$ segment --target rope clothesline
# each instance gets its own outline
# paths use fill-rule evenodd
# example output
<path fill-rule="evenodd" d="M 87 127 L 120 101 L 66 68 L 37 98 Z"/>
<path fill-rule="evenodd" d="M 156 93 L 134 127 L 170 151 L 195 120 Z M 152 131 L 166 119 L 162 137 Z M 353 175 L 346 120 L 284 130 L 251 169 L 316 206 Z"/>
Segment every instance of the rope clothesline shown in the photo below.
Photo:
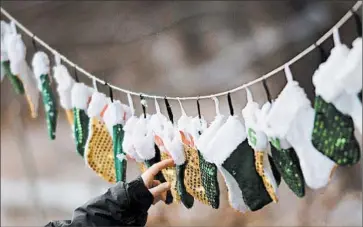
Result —
<path fill-rule="evenodd" d="M 237 87 L 227 91 L 222 92 L 209 95 L 201 96 L 179 97 L 173 97 L 153 95 L 130 91 L 111 84 L 107 82 L 107 85 L 113 89 L 132 95 L 140 96 L 141 93 L 143 97 L 148 98 L 177 100 L 188 100 L 209 99 L 215 97 L 223 96 L 228 94 L 233 93 L 255 84 L 261 82 L 283 70 L 284 70 L 285 66 L 288 66 L 294 63 L 312 51 L 321 44 L 332 35 L 335 28 L 338 29 L 353 15 L 353 11 L 357 11 L 362 4 L 362 1 L 357 1 L 350 11 L 349 11 L 328 31 L 319 39 L 315 43 L 311 45 L 303 51 L 282 65 L 278 67 L 266 74 L 256 79 Z M 1 6 L 1 13 L 6 16 L 9 20 L 13 21 L 18 28 L 19 28 L 26 34 L 45 48 L 54 54 L 59 56 L 61 60 L 67 63 L 74 68 L 94 81 L 96 81 L 102 84 L 106 84 L 106 83 L 106 82 L 94 75 L 93 75 L 67 58 L 38 37 L 36 36 L 29 30 L 12 16 L 4 9 Z"/>

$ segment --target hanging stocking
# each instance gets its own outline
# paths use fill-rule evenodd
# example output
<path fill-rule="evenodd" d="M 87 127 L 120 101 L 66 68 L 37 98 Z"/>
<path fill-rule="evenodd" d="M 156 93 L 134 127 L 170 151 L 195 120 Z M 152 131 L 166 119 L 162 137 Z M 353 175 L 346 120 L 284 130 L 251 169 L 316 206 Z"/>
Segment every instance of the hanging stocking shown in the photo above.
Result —
<path fill-rule="evenodd" d="M 317 189 L 326 186 L 329 181 L 335 167 L 335 163 L 315 149 L 311 141 L 311 137 L 313 129 L 314 117 L 314 110 L 312 109 L 304 91 L 298 84 L 296 81 L 293 81 L 291 73 L 287 65 L 285 71 L 288 82 L 274 103 L 266 119 L 268 125 L 278 138 L 286 138 L 289 143 L 293 146 L 298 156 L 300 162 L 300 166 L 303 173 L 306 184 L 313 189 Z M 286 107 L 290 107 L 287 110 Z"/>
<path fill-rule="evenodd" d="M 2 66 L 2 67 L 4 70 L 4 75 L 8 78 L 14 89 L 17 94 L 24 94 L 24 88 L 22 83 L 20 79 L 15 75 L 11 73 L 10 66 L 10 61 L 6 60 L 1 62 Z"/>
<path fill-rule="evenodd" d="M 32 71 L 26 61 L 26 47 L 20 35 L 16 33 L 15 25 L 12 24 L 13 28 L 13 32 L 6 35 L 5 40 L 6 48 L 9 61 L 8 70 L 8 75 L 18 75 L 12 77 L 17 79 L 21 85 L 21 89 L 25 91 L 25 96 L 27 100 L 29 107 L 31 115 L 33 118 L 37 117 L 38 104 L 39 100 L 39 91 L 37 87 L 37 82 Z"/>
<path fill-rule="evenodd" d="M 208 200 L 208 204 L 213 208 L 218 209 L 220 202 L 220 194 L 219 185 L 217 177 L 217 168 L 215 164 L 207 161 L 203 156 L 201 152 L 197 148 L 197 144 L 199 141 L 200 137 L 204 134 L 207 129 L 207 123 L 201 115 L 199 101 L 198 99 L 197 102 L 198 116 L 193 118 L 191 122 L 191 126 L 189 132 L 191 136 L 191 144 L 194 149 L 198 152 L 199 163 L 202 185 L 205 190 L 206 196 Z"/>
<path fill-rule="evenodd" d="M 216 210 L 219 206 L 219 187 L 217 179 L 217 169 L 215 165 L 206 161 L 198 150 L 195 143 L 206 128 L 206 123 L 204 119 L 197 117 L 193 119 L 187 116 L 183 110 L 183 114 L 178 122 L 178 126 L 183 144 L 186 158 L 185 175 L 184 182 L 187 192 L 203 203 L 210 206 Z"/>
<path fill-rule="evenodd" d="M 136 151 L 134 145 L 133 138 L 134 130 L 139 119 L 135 116 L 135 112 L 132 99 L 130 94 L 126 94 L 128 95 L 128 100 L 131 114 L 130 118 L 126 121 L 124 128 L 124 139 L 122 143 L 123 150 L 127 155 L 130 159 L 135 160 L 142 169 L 146 169 L 147 167 L 142 164 L 140 164 L 144 161 L 139 156 Z"/>
<path fill-rule="evenodd" d="M 71 90 L 75 82 L 73 78 L 70 75 L 67 69 L 64 65 L 61 64 L 59 55 L 56 55 L 55 60 L 56 64 L 53 68 L 54 73 L 54 77 L 58 85 L 57 88 L 61 106 L 65 111 L 69 124 L 73 127 L 74 120 L 72 108 Z"/>
<path fill-rule="evenodd" d="M 140 127 L 140 121 L 135 116 L 135 120 L 131 119 L 126 123 L 125 130 L 125 137 L 124 141 L 123 146 L 128 149 L 128 153 L 130 157 L 135 159 L 138 163 L 141 172 L 145 171 L 154 164 L 159 162 L 167 158 L 166 156 L 162 156 L 158 146 L 154 142 L 154 137 L 152 137 L 152 143 L 153 144 L 149 148 L 151 152 L 151 147 L 153 147 L 154 156 L 150 159 L 146 160 L 141 157 L 137 151 L 137 146 L 139 150 L 141 147 L 140 145 L 136 145 L 140 140 L 135 137 L 136 130 Z M 170 168 L 166 168 L 155 176 L 155 179 L 158 180 L 162 183 L 167 181 L 172 183 L 175 179 L 175 174 Z M 165 203 L 170 205 L 173 201 L 173 196 L 171 191 L 167 191 L 167 197 Z M 126 133 L 130 133 L 129 137 L 126 137 Z M 146 156 L 141 155 L 144 157 Z M 144 117 L 139 117 L 142 118 Z"/>
<path fill-rule="evenodd" d="M 57 123 L 58 112 L 56 106 L 56 101 L 50 85 L 50 81 L 49 74 L 50 70 L 49 66 L 50 62 L 48 56 L 44 52 L 38 51 L 34 56 L 32 62 L 34 74 L 37 79 L 38 83 L 38 87 L 41 91 L 43 103 L 45 109 L 46 117 L 48 132 L 50 139 L 54 140 L 56 136 L 55 135 Z"/>
<path fill-rule="evenodd" d="M 176 167 L 170 167 L 165 170 L 162 170 L 163 175 L 164 175 L 168 182 L 171 182 L 171 192 L 175 203 L 179 203 L 181 200 L 184 205 L 188 209 L 192 207 L 194 202 L 194 198 L 190 194 L 186 192 L 186 189 L 184 183 L 185 157 L 183 147 L 179 133 L 177 129 L 173 126 L 172 122 L 168 121 L 166 117 L 160 112 L 160 108 L 158 103 L 155 98 L 155 103 L 156 113 L 151 118 L 150 122 L 150 126 L 153 132 L 155 141 L 156 144 L 161 153 L 161 159 L 173 158 Z"/>
<path fill-rule="evenodd" d="M 254 153 L 246 139 L 246 131 L 238 116 L 230 116 L 224 124 L 220 128 L 210 142 L 207 151 L 210 154 L 214 154 L 210 156 L 211 162 L 215 163 L 222 174 L 228 188 L 230 205 L 236 210 L 244 213 L 250 210 L 254 211 L 260 209 L 271 202 L 271 198 L 266 190 L 262 180 L 256 171 Z"/>
<path fill-rule="evenodd" d="M 128 121 L 127 119 L 125 126 L 123 127 L 124 133 L 124 138 L 122 144 L 122 146 L 123 150 L 129 158 L 136 161 L 142 173 L 143 172 L 147 169 L 147 168 L 143 162 L 143 161 L 138 155 L 134 147 L 133 138 L 133 131 L 138 120 L 138 118 L 136 116 L 132 115 Z"/>
<path fill-rule="evenodd" d="M 146 107 L 147 105 L 145 100 L 141 94 L 140 96 L 143 112 L 143 116 L 141 116 L 136 124 L 134 131 L 133 137 L 134 145 L 136 151 L 138 155 L 144 162 L 148 169 L 154 164 L 168 158 L 168 156 L 163 154 L 164 152 L 160 150 L 160 146 L 159 148 L 156 143 L 155 145 L 155 140 L 152 129 L 150 125 L 150 116 L 146 114 Z M 175 168 L 166 168 L 157 174 L 156 179 L 162 183 L 167 181 L 175 185 Z M 173 198 L 172 191 L 176 196 L 176 190 L 172 190 L 167 192 L 166 204 L 169 204 L 173 202 Z"/>
<path fill-rule="evenodd" d="M 346 72 L 338 75 L 337 77 L 339 81 L 345 89 L 348 94 L 354 94 L 359 92 L 358 98 L 361 102 L 363 98 L 362 95 L 362 24 L 360 16 L 355 12 L 352 11 L 356 26 L 357 35 L 358 37 L 353 41 L 352 46 L 353 46 L 345 60 L 345 66 Z"/>
<path fill-rule="evenodd" d="M 173 203 L 180 203 L 181 200 L 185 206 L 189 209 L 193 204 L 193 197 L 190 205 L 190 198 L 185 196 L 185 189 L 183 179 L 184 178 L 180 179 L 181 174 L 180 169 L 183 169 L 185 158 L 183 149 L 181 141 L 177 130 L 169 120 L 161 113 L 157 100 L 155 98 L 155 103 L 156 113 L 151 118 L 150 122 L 150 126 L 154 136 L 154 140 L 160 152 L 162 161 L 172 157 L 176 166 L 167 168 L 161 171 L 166 180 L 171 183 L 171 194 L 173 198 Z"/>
<path fill-rule="evenodd" d="M 79 155 L 84 156 L 85 147 L 88 136 L 88 132 L 89 118 L 86 112 L 89 102 L 90 102 L 93 91 L 91 88 L 82 83 L 75 83 L 72 87 L 71 93 L 71 97 L 73 110 L 74 120 L 73 127 L 73 131 L 76 144 L 76 150 Z"/>
<path fill-rule="evenodd" d="M 13 33 L 13 32 L 9 24 L 4 21 L 1 21 L 1 62 L 2 72 L 8 78 L 14 89 L 17 94 L 24 94 L 24 89 L 23 85 L 21 81 L 17 76 L 12 73 L 10 67 L 10 63 L 7 51 L 6 36 L 11 35 L 17 35 L 15 34 L 10 34 Z"/>
<path fill-rule="evenodd" d="M 166 120 L 163 124 L 164 125 L 162 130 L 159 134 L 156 130 L 155 133 L 155 141 L 160 151 L 161 156 L 161 160 L 172 158 L 177 167 L 169 167 L 162 171 L 163 175 L 167 181 L 171 183 L 171 193 L 173 198 L 173 202 L 178 203 L 182 200 L 183 194 L 179 194 L 178 187 L 183 190 L 184 183 L 180 182 L 180 176 L 176 174 L 178 174 L 177 169 L 185 162 L 185 158 L 183 149 L 181 141 L 179 137 L 178 132 L 170 122 Z M 186 199 L 183 198 L 183 205 Z"/>
<path fill-rule="evenodd" d="M 359 145 L 354 135 L 354 124 L 352 119 L 347 115 L 345 115 L 340 112 L 331 104 L 326 102 L 318 95 L 315 99 L 314 108 L 316 112 L 315 116 L 314 129 L 312 135 L 312 141 L 315 148 L 331 159 L 339 165 L 352 165 L 356 163 L 360 160 L 360 152 Z"/>
<path fill-rule="evenodd" d="M 124 136 L 124 132 L 123 127 L 129 116 L 128 112 L 129 112 L 128 108 L 119 101 L 114 101 L 108 105 L 103 115 L 103 119 L 112 137 L 113 143 L 113 155 L 115 167 L 115 172 L 116 182 L 123 181 L 121 182 L 126 182 L 126 175 L 127 161 L 126 154 L 122 148 L 122 144 Z"/>
<path fill-rule="evenodd" d="M 267 127 L 266 121 L 266 117 L 270 109 L 271 105 L 268 101 L 262 106 L 261 111 L 257 116 L 257 120 L 262 126 L 263 130 L 266 134 L 270 140 L 271 148 L 272 159 L 275 164 L 277 169 L 290 189 L 299 197 L 303 197 L 305 194 L 305 183 L 303 175 L 300 167 L 299 160 L 294 149 L 291 146 L 286 140 L 281 138 L 275 137 L 273 132 Z"/>
<path fill-rule="evenodd" d="M 114 159 L 112 138 L 105 124 L 101 119 L 101 114 L 103 110 L 105 110 L 110 103 L 110 100 L 103 94 L 96 91 L 93 94 L 87 110 L 87 113 L 90 118 L 88 137 L 85 148 L 85 152 L 84 155 L 86 164 L 95 172 L 102 178 L 108 182 L 112 183 L 116 183 L 115 170 L 115 166 Z"/>
<path fill-rule="evenodd" d="M 20 79 L 15 75 L 11 73 L 10 66 L 10 61 L 2 61 L 1 63 L 4 70 L 4 74 L 9 80 L 13 87 L 13 88 L 17 94 L 24 94 L 24 87 Z"/>
<path fill-rule="evenodd" d="M 321 152 L 340 165 L 352 165 L 356 163 L 360 160 L 360 154 L 359 145 L 354 136 L 354 125 L 353 118 L 362 117 L 362 106 L 357 96 L 362 87 L 362 68 L 361 43 L 357 46 L 357 42 L 355 48 L 359 47 L 359 50 L 353 48 L 350 52 L 347 46 L 341 44 L 336 30 L 334 34 L 335 46 L 331 51 L 331 55 L 325 62 L 320 65 L 318 70 L 314 73 L 313 80 L 315 86 L 316 95 L 314 108 L 316 112 L 312 140 L 315 147 Z M 337 68 L 336 64 L 342 62 L 346 62 L 346 67 L 341 67 Z M 361 119 L 354 122 L 358 122 L 362 123 Z"/>
<path fill-rule="evenodd" d="M 135 129 L 133 131 L 133 139 L 135 150 L 140 158 L 144 161 L 148 160 L 149 161 L 155 157 L 155 153 L 154 140 L 152 133 L 149 127 L 150 116 L 146 116 L 140 116 L 138 120 L 135 125 Z"/>
<path fill-rule="evenodd" d="M 143 173 L 146 169 L 155 163 L 160 162 L 161 158 L 160 156 L 160 152 L 157 146 L 155 144 L 154 146 L 155 150 L 155 154 L 154 158 L 151 159 L 144 163 L 144 160 L 140 157 L 136 151 L 134 142 L 133 137 L 136 126 L 138 122 L 138 118 L 135 116 L 135 112 L 132 99 L 130 94 L 128 94 L 128 99 L 131 113 L 131 117 L 130 118 L 126 123 L 124 129 L 125 134 L 124 135 L 124 139 L 122 145 L 124 151 L 130 158 L 135 160 Z M 159 172 L 155 177 L 155 179 L 160 181 L 161 183 L 166 182 L 165 178 L 161 172 Z M 168 204 L 172 203 L 173 199 L 171 194 L 168 190 L 167 197 L 165 203 Z"/>
<path fill-rule="evenodd" d="M 268 146 L 268 140 L 266 135 L 263 131 L 257 120 L 257 116 L 259 111 L 259 107 L 257 103 L 252 100 L 252 95 L 246 87 L 248 101 L 246 107 L 242 111 L 243 116 L 245 120 L 246 132 L 249 145 L 253 148 L 255 152 L 256 168 L 257 172 L 261 177 L 268 193 L 273 201 L 276 202 L 278 201 L 277 194 L 277 189 L 278 185 L 273 175 L 268 158 L 267 152 Z"/>
<path fill-rule="evenodd" d="M 146 171 L 147 170 L 147 166 L 145 165 L 143 161 L 138 155 L 134 147 L 133 138 L 133 132 L 138 119 L 134 114 L 132 106 L 130 106 L 131 108 L 132 115 L 129 120 L 127 120 L 124 127 L 123 126 L 124 134 L 124 138 L 122 144 L 122 150 L 125 152 L 127 157 L 132 160 L 136 161 L 137 164 L 142 173 Z M 155 157 L 161 152 L 157 153 L 157 151 Z M 160 157 L 159 155 L 159 159 L 160 161 Z M 160 173 L 157 174 L 160 175 Z"/>
<path fill-rule="evenodd" d="M 349 51 L 348 47 L 340 42 L 339 34 L 336 27 L 333 32 L 334 43 L 335 47 L 331 50 L 331 54 L 327 60 L 327 61 L 321 64 L 314 74 L 313 79 L 316 95 L 321 97 L 325 102 L 333 104 L 338 111 L 345 115 L 350 116 L 353 120 L 355 126 L 362 135 L 362 104 L 357 95 L 362 89 L 361 81 L 362 81 L 361 63 L 362 59 L 361 54 L 361 44 L 358 46 L 359 42 L 355 43 L 356 49 Z M 341 66 L 343 62 L 344 67 Z"/>
<path fill-rule="evenodd" d="M 163 155 L 164 152 L 160 150 L 160 147 L 157 147 L 154 141 L 154 136 L 151 129 L 149 124 L 150 116 L 145 113 L 142 117 L 141 115 L 135 125 L 135 129 L 133 131 L 133 141 L 135 150 L 139 158 L 143 161 L 147 168 L 149 168 L 154 164 L 169 157 Z M 175 169 L 170 168 L 166 168 L 159 173 L 155 178 L 162 183 L 167 181 L 171 183 L 175 182 Z M 170 193 L 167 203 L 171 203 L 174 199 Z"/>
<path fill-rule="evenodd" d="M 342 87 L 344 87 L 346 93 L 353 96 L 358 93 L 358 98 L 361 104 L 363 99 L 362 94 L 362 38 L 358 36 L 353 42 L 352 46 L 353 46 L 345 60 L 345 67 L 346 71 L 337 75 L 338 83 L 340 83 Z M 351 116 L 358 116 L 353 119 L 357 128 L 362 135 L 361 123 L 359 117 L 362 112 L 358 112 L 359 110 L 358 103 L 357 101 L 356 113 Z M 361 29 L 361 23 L 360 26 Z"/>

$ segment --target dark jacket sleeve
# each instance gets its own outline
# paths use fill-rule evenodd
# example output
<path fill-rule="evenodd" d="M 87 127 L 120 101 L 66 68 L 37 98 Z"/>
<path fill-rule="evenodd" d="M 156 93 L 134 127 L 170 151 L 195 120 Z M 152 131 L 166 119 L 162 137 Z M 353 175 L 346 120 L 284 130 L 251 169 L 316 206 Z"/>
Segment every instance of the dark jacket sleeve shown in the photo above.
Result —
<path fill-rule="evenodd" d="M 84 205 L 76 209 L 73 214 L 72 220 L 58 221 L 49 222 L 45 227 L 81 227 L 85 226 L 89 227 L 94 226 L 144 226 L 147 220 L 147 212 L 153 201 L 153 196 L 146 187 L 141 177 L 138 177 L 137 179 L 129 183 L 120 182 L 109 189 L 106 193 L 91 200 Z"/>

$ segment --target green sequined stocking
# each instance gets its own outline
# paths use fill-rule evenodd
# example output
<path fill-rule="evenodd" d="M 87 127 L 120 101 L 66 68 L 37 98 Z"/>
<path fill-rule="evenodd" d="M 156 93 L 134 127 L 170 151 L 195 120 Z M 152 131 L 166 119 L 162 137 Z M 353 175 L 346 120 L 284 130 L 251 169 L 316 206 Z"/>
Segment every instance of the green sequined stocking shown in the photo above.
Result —
<path fill-rule="evenodd" d="M 176 165 L 176 179 L 177 177 L 176 183 L 177 191 L 179 195 L 184 206 L 189 209 L 193 206 L 194 202 L 194 197 L 187 192 L 185 187 L 184 180 L 184 173 L 186 164 L 185 163 L 181 165 Z"/>
<path fill-rule="evenodd" d="M 22 81 L 15 75 L 12 74 L 10 68 L 10 61 L 5 61 L 1 63 L 5 72 L 6 77 L 10 80 L 10 82 L 12 85 L 14 89 L 17 94 L 24 94 L 24 89 Z"/>
<path fill-rule="evenodd" d="M 118 124 L 113 126 L 113 148 L 114 156 L 115 168 L 116 182 L 123 181 L 121 182 L 126 182 L 126 171 L 127 165 L 126 154 L 122 149 L 122 145 L 124 134 L 123 128 L 121 124 Z"/>
<path fill-rule="evenodd" d="M 55 97 L 52 91 L 50 84 L 49 76 L 46 74 L 44 74 L 40 76 L 41 87 L 41 91 L 43 103 L 45 110 L 47 126 L 48 130 L 48 134 L 50 138 L 50 139 L 54 140 L 56 136 L 55 135 L 57 123 L 57 119 L 58 113 L 56 106 L 56 102 Z"/>
<path fill-rule="evenodd" d="M 262 208 L 266 205 L 272 202 L 272 200 L 267 191 L 261 177 L 259 175 L 256 171 L 255 164 L 255 159 L 254 152 L 249 145 L 247 140 L 246 140 L 240 144 L 225 161 L 222 165 L 224 169 L 230 173 L 235 179 L 238 185 L 242 192 L 244 201 L 251 211 L 255 211 Z M 281 178 L 274 170 L 273 172 L 276 182 L 280 182 Z M 271 167 L 274 162 L 271 163 Z"/>
<path fill-rule="evenodd" d="M 288 186 L 298 197 L 303 197 L 305 194 L 305 183 L 303 175 L 300 166 L 299 160 L 293 148 L 285 149 L 281 149 L 279 139 L 274 139 L 271 143 L 271 147 L 272 159 L 277 169 Z"/>
<path fill-rule="evenodd" d="M 339 165 L 352 165 L 356 163 L 360 160 L 360 154 L 359 145 L 354 136 L 354 123 L 350 116 L 344 115 L 335 108 L 333 104 L 325 102 L 319 95 L 315 99 L 315 103 L 314 107 L 316 112 L 314 123 L 314 128 L 312 136 L 312 142 L 316 149 L 331 159 Z"/>
<path fill-rule="evenodd" d="M 157 145 L 156 144 L 154 145 L 155 149 L 155 157 L 149 160 L 145 160 L 145 162 L 144 162 L 147 168 L 150 168 L 152 165 L 161 161 L 161 156 L 160 151 Z M 167 193 L 166 199 L 165 203 L 167 204 L 171 204 L 173 201 L 173 197 L 170 190 L 168 190 Z M 161 171 L 155 176 L 155 179 L 160 181 L 162 183 L 166 182 L 166 180 Z"/>
<path fill-rule="evenodd" d="M 279 172 L 277 167 L 273 161 L 273 158 L 269 155 L 268 154 L 268 158 L 270 165 L 273 175 L 275 178 L 276 184 L 279 186 L 281 182 L 281 174 Z"/>
<path fill-rule="evenodd" d="M 88 132 L 89 122 L 90 120 L 88 116 L 84 110 L 76 108 L 73 109 L 74 119 L 74 125 L 73 123 L 74 131 L 74 136 L 76 144 L 76 149 L 77 153 L 83 157 L 88 136 Z"/>
<path fill-rule="evenodd" d="M 209 202 L 213 208 L 218 209 L 219 207 L 219 200 L 220 194 L 218 181 L 217 176 L 217 168 L 215 164 L 207 162 L 203 157 L 203 155 L 198 151 L 201 176 L 202 184 L 205 190 L 205 192 Z"/>

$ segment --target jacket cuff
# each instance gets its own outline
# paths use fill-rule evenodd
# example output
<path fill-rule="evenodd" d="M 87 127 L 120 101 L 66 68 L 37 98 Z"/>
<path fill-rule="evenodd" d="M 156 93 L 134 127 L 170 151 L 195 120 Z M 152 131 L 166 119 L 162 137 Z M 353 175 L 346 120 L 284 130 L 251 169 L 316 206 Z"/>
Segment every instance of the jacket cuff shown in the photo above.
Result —
<path fill-rule="evenodd" d="M 152 194 L 150 192 L 145 185 L 143 180 L 141 176 L 138 177 L 138 178 L 133 181 L 129 182 L 126 189 L 130 199 L 130 204 L 132 208 L 140 210 L 141 212 L 145 212 L 149 209 L 153 202 L 154 198 Z"/>

